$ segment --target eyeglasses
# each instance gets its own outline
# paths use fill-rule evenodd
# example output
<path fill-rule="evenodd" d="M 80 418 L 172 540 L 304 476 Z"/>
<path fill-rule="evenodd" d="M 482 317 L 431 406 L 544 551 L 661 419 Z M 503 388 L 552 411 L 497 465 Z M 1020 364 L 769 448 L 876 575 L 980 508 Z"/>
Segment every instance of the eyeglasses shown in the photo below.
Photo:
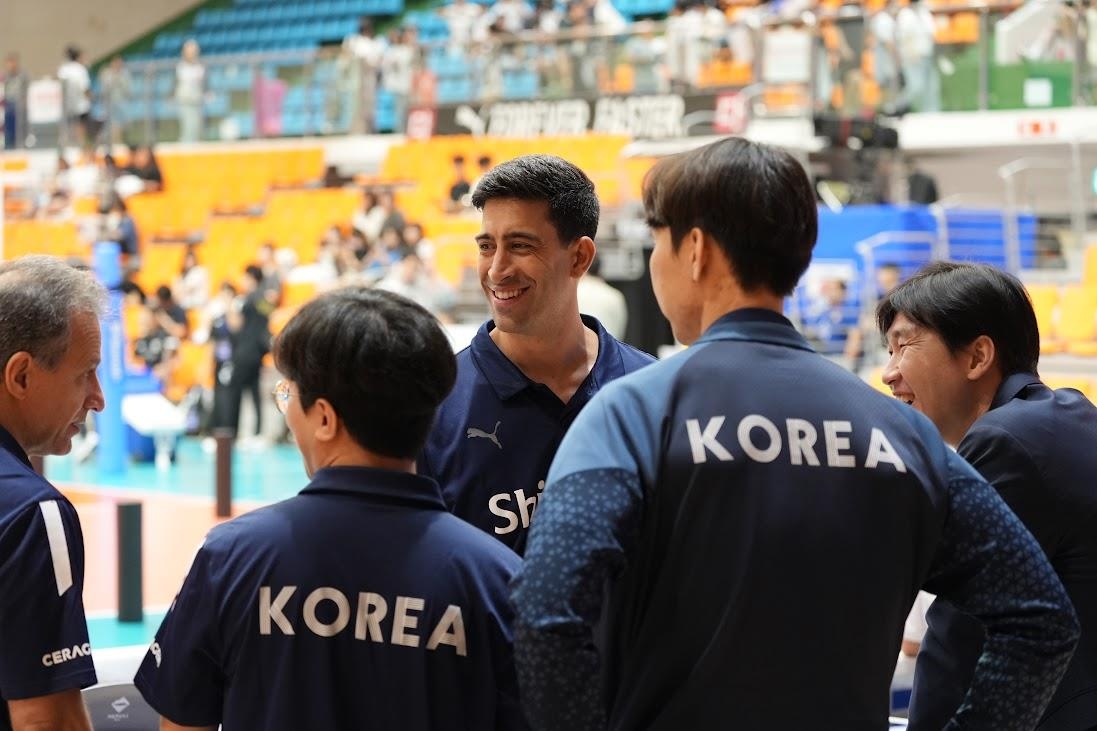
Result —
<path fill-rule="evenodd" d="M 294 395 L 290 389 L 290 381 L 283 379 L 276 383 L 271 393 L 276 406 L 279 412 L 284 415 L 287 413 L 289 400 Z"/>

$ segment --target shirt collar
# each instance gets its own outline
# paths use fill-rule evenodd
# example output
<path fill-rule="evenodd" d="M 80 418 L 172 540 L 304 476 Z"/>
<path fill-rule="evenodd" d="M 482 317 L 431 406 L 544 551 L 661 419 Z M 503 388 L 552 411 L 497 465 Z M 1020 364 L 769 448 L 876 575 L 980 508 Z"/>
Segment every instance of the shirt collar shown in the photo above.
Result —
<path fill-rule="evenodd" d="M 717 319 L 702 335 L 695 344 L 726 340 L 736 340 L 762 342 L 814 352 L 814 350 L 808 342 L 783 315 L 771 310 L 759 308 L 744 308 L 730 312 Z"/>
<path fill-rule="evenodd" d="M 18 458 L 25 464 L 33 469 L 30 459 L 22 446 L 17 441 L 12 434 L 0 425 L 0 446 Z"/>
<path fill-rule="evenodd" d="M 470 346 L 471 354 L 476 364 L 501 401 L 506 400 L 535 385 L 499 348 L 490 335 L 495 326 L 493 320 L 489 320 L 480 327 Z M 602 384 L 622 375 L 624 368 L 621 353 L 616 341 L 595 318 L 588 315 L 580 315 L 584 326 L 598 334 L 599 349 L 595 365 L 583 385 L 596 391 Z"/>
<path fill-rule="evenodd" d="M 323 468 L 315 473 L 310 483 L 302 490 L 300 494 L 337 493 L 358 496 L 368 500 L 390 503 L 397 503 L 419 508 L 445 510 L 445 505 L 439 487 L 434 480 L 414 474 L 368 467 L 349 466 Z"/>
<path fill-rule="evenodd" d="M 1012 374 L 1004 379 L 997 390 L 991 405 L 990 409 L 998 408 L 1016 397 L 1026 388 L 1030 386 L 1043 384 L 1036 374 L 1022 372 Z"/>

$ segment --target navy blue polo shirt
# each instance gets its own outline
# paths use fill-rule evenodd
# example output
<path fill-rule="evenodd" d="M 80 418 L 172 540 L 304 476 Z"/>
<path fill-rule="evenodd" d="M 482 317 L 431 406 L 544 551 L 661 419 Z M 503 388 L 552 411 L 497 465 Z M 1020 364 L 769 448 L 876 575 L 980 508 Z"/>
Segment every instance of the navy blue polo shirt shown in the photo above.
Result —
<path fill-rule="evenodd" d="M 211 530 L 134 680 L 140 692 L 161 715 L 184 726 L 223 725 L 223 729 L 410 729 L 525 729 L 518 702 L 511 648 L 512 613 L 504 591 L 521 561 L 513 552 L 446 512 L 435 482 L 410 474 L 359 467 L 322 468 L 298 496 L 252 512 Z"/>
<path fill-rule="evenodd" d="M 566 405 L 546 386 L 533 381 L 505 356 L 490 336 L 494 321 L 483 324 L 470 345 L 457 355 L 458 371 L 455 387 L 439 410 L 434 427 L 417 464 L 418 473 L 435 478 L 442 487 L 444 499 L 452 512 L 522 553 L 527 531 L 557 446 L 579 412 L 597 391 L 613 380 L 652 363 L 654 358 L 612 337 L 594 317 L 582 315 L 585 326 L 598 334 L 599 350 L 594 367 Z"/>
<path fill-rule="evenodd" d="M 1015 373 L 1003 380 L 987 413 L 977 419 L 956 448 L 994 487 L 1040 543 L 1068 593 L 1081 623 L 1082 635 L 1068 670 L 1037 727 L 1042 731 L 1074 731 L 1097 728 L 1097 449 L 1097 409 L 1084 395 L 1072 389 L 1051 390 L 1033 373 Z M 935 601 L 927 614 L 928 628 L 916 666 L 910 710 L 910 727 L 922 731 L 938 730 L 962 703 L 984 648 L 984 625 L 945 600 Z"/>
<path fill-rule="evenodd" d="M 919 587 L 953 597 L 974 614 L 992 618 L 997 634 L 958 720 L 964 729 L 1031 729 L 1067 665 L 1077 634 L 1071 603 L 1038 545 L 989 485 L 943 443 L 932 422 L 906 405 L 875 391 L 848 371 L 816 354 L 785 318 L 766 310 L 743 309 L 721 317 L 689 350 L 608 385 L 581 413 L 556 454 L 513 594 L 517 614 L 516 656 L 526 713 L 536 729 L 771 729 L 818 728 L 867 731 L 887 728 L 889 686 L 906 616 Z"/>
<path fill-rule="evenodd" d="M 3 629 L 3 641 L 0 645 L 0 696 L 4 701 L 36 697 L 95 684 L 96 680 L 82 598 L 84 582 L 83 538 L 78 516 L 72 504 L 41 476 L 35 473 L 24 450 L 6 430 L 0 427 L 0 625 Z M 0 703 L 0 729 L 11 729 L 6 703 Z"/>

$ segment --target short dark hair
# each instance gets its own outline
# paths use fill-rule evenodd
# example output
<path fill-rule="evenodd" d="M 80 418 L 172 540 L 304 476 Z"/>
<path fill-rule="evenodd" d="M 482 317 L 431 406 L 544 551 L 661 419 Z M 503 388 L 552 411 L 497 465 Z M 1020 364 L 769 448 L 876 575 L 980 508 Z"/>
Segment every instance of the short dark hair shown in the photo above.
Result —
<path fill-rule="evenodd" d="M 65 50 L 65 55 L 69 61 L 75 61 L 79 59 L 81 55 L 81 49 L 74 45 L 68 45 Z"/>
<path fill-rule="evenodd" d="M 600 206 L 593 182 L 580 168 L 562 158 L 549 155 L 534 154 L 518 157 L 500 164 L 487 173 L 477 185 L 471 201 L 475 209 L 482 210 L 486 203 L 494 199 L 513 199 L 548 202 L 549 218 L 562 242 L 566 245 L 583 236 L 595 238 L 598 226 Z"/>
<path fill-rule="evenodd" d="M 301 407 L 308 410 L 320 397 L 330 402 L 356 443 L 375 454 L 408 460 L 417 456 L 433 424 L 435 412 L 452 388 L 456 377 L 456 362 L 449 340 L 437 320 L 426 309 L 404 297 L 382 290 L 352 287 L 319 296 L 302 307 L 276 338 L 273 349 L 276 367 L 297 386 Z"/>
<path fill-rule="evenodd" d="M 166 301 L 172 300 L 173 294 L 171 288 L 166 285 L 159 285 L 156 290 L 156 295 L 159 300 Z"/>
<path fill-rule="evenodd" d="M 791 293 L 809 264 L 817 236 L 818 218 L 815 195 L 804 168 L 791 154 L 780 149 L 739 138 L 730 138 L 659 160 L 645 177 L 643 188 L 645 214 L 651 228 L 669 228 L 675 252 L 686 234 L 695 227 L 712 236 L 727 256 L 739 285 L 749 292 L 762 288 L 785 297 Z"/>
<path fill-rule="evenodd" d="M 1002 376 L 1023 372 L 1036 374 L 1040 349 L 1040 339 L 1035 313 L 1025 288 L 1017 278 L 988 265 L 939 261 L 928 264 L 882 299 L 877 308 L 876 321 L 880 332 L 885 335 L 900 314 L 938 334 L 952 353 L 968 345 L 981 335 L 987 335 L 994 343 Z"/>
<path fill-rule="evenodd" d="M 257 284 L 261 284 L 264 280 L 264 275 L 262 270 L 257 264 L 251 264 L 245 267 L 244 273 L 251 277 Z"/>

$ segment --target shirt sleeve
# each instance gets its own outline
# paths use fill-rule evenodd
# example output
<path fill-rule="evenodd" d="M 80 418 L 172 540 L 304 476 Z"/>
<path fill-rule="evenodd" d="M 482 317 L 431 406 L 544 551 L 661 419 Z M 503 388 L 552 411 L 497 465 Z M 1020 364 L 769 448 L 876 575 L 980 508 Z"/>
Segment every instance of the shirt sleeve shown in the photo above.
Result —
<path fill-rule="evenodd" d="M 135 685 L 149 704 L 161 715 L 177 724 L 187 726 L 216 726 L 220 723 L 225 681 L 222 665 L 215 598 L 221 593 L 212 583 L 210 574 L 211 556 L 204 545 L 199 551 L 176 599 L 163 621 L 135 677 Z"/>
<path fill-rule="evenodd" d="M 84 584 L 83 540 L 77 513 L 67 500 L 55 499 L 32 504 L 7 525 L 0 540 L 0 624 L 4 629 L 4 646 L 0 656 L 0 694 L 5 700 L 24 699 L 93 685 L 97 682 L 82 599 Z"/>
<path fill-rule="evenodd" d="M 986 641 L 967 695 L 946 729 L 983 728 L 1009 731 L 1034 728 L 1066 670 L 1079 635 L 1079 626 L 1071 603 L 1061 583 L 1035 539 L 987 482 L 959 457 L 950 453 L 949 508 L 940 546 L 925 587 L 981 621 L 986 629 Z"/>
<path fill-rule="evenodd" d="M 601 614 L 606 585 L 623 569 L 636 538 L 643 507 L 642 464 L 634 437 L 645 429 L 636 419 L 631 429 L 626 429 L 626 414 L 602 392 L 581 412 L 559 448 L 532 525 L 523 568 L 511 588 L 516 610 L 516 660 L 523 701 L 532 728 L 574 731 L 605 728 L 605 712 L 601 682 L 600 659 L 594 643 L 594 627 Z"/>

